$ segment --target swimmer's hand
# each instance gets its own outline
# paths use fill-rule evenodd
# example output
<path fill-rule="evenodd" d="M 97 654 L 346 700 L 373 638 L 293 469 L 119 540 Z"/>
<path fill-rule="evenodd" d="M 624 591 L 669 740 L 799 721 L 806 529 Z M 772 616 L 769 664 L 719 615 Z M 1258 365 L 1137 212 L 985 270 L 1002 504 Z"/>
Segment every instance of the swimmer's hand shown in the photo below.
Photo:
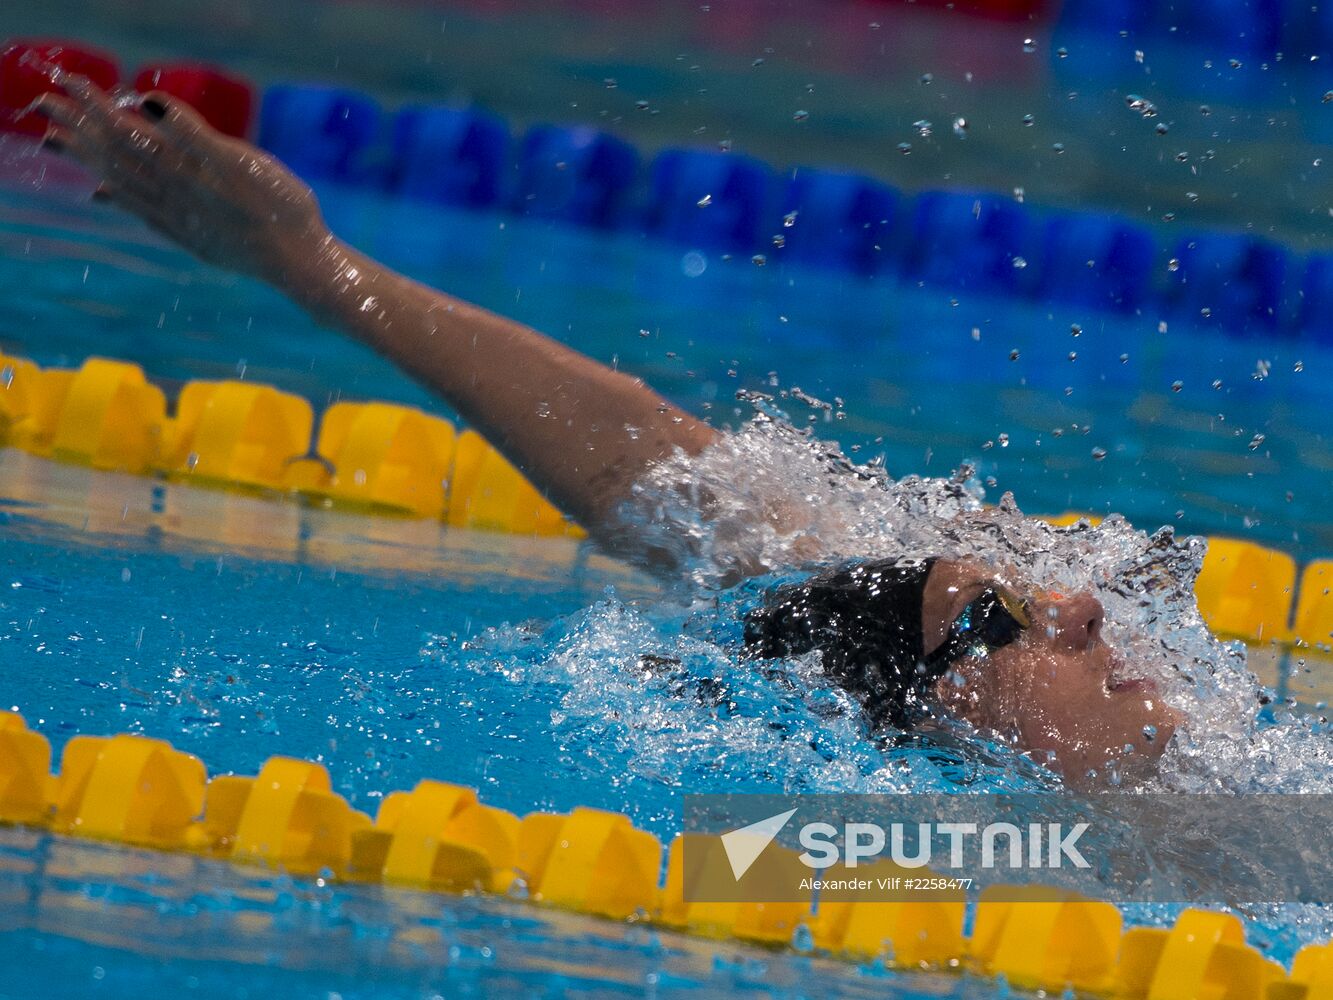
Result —
<path fill-rule="evenodd" d="M 633 488 L 649 468 L 680 453 L 697 454 L 716 439 L 718 432 L 657 394 L 636 377 L 603 365 L 517 322 L 406 278 L 331 236 L 308 187 L 274 159 L 246 143 L 219 135 L 186 105 L 158 91 L 128 101 L 114 100 L 81 76 L 61 79 L 64 94 L 41 97 L 33 109 L 52 120 L 47 142 L 73 156 L 97 175 L 112 199 L 203 260 L 257 277 L 279 288 L 320 323 L 350 335 L 385 356 L 439 395 L 608 550 L 665 571 L 675 571 L 671 553 L 651 542 L 625 510 L 641 503 Z"/>
<path fill-rule="evenodd" d="M 46 94 L 32 108 L 51 121 L 44 144 L 78 160 L 102 181 L 99 191 L 202 260 L 278 284 L 316 247 L 331 239 L 311 190 L 278 161 L 248 143 L 219 134 L 185 103 L 157 90 L 128 102 L 111 97 L 82 76 L 70 75 L 61 80 L 65 95 Z"/>

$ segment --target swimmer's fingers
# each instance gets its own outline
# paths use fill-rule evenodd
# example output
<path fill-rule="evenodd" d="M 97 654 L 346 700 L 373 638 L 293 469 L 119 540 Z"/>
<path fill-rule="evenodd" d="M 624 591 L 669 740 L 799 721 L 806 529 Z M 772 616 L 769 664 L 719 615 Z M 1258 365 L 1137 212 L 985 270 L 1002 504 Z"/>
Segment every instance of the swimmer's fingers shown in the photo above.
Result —
<path fill-rule="evenodd" d="M 124 183 L 130 176 L 150 174 L 156 171 L 163 149 L 162 139 L 147 121 L 132 111 L 115 105 L 101 90 L 81 77 L 72 76 L 63 82 L 70 97 L 46 94 L 33 105 L 35 110 L 45 115 L 63 132 L 57 133 L 57 142 L 62 143 L 63 149 L 101 177 Z"/>
<path fill-rule="evenodd" d="M 36 114 L 46 118 L 51 126 L 70 132 L 77 130 L 80 114 L 78 107 L 71 99 L 52 93 L 45 93 L 31 103 L 23 114 Z"/>
<path fill-rule="evenodd" d="M 192 107 L 162 91 L 149 91 L 142 96 L 139 103 L 140 114 L 153 123 L 160 134 L 180 150 L 194 150 L 202 155 L 218 151 L 227 139 L 211 127 Z"/>
<path fill-rule="evenodd" d="M 201 176 L 210 175 L 224 164 L 235 164 L 248 159 L 260 161 L 265 159 L 264 155 L 248 144 L 217 131 L 192 107 L 162 91 L 148 91 L 139 104 L 140 113 L 155 125 L 157 133 L 182 160 L 192 165 Z"/>
<path fill-rule="evenodd" d="M 77 107 L 68 100 L 53 94 L 45 94 L 31 105 L 29 112 L 44 116 L 49 121 L 41 143 L 42 147 L 57 153 L 69 156 L 96 169 L 96 165 L 88 164 L 91 153 L 78 126 L 79 114 Z"/>
<path fill-rule="evenodd" d="M 75 135 L 68 129 L 62 126 L 50 123 L 41 142 L 42 147 L 56 153 L 63 153 L 67 151 Z"/>
<path fill-rule="evenodd" d="M 73 130 L 86 133 L 96 130 L 110 130 L 124 111 L 113 103 L 109 96 L 86 77 L 78 74 L 69 74 L 61 78 L 60 85 L 66 94 L 64 100 L 57 105 L 52 101 L 53 111 L 64 116 L 58 122 Z"/>

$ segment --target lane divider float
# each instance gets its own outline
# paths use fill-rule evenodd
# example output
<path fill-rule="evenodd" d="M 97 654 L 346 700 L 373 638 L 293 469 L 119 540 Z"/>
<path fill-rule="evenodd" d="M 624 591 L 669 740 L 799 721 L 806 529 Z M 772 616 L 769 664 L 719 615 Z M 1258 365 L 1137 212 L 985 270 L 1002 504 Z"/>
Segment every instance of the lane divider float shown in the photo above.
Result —
<path fill-rule="evenodd" d="M 203 762 L 161 740 L 135 735 L 71 738 L 53 775 L 51 745 L 15 712 L 0 712 L 0 822 L 43 828 L 62 835 L 203 856 L 353 882 L 381 883 L 438 892 L 491 894 L 618 921 L 643 922 L 691 935 L 821 951 L 854 961 L 878 961 L 895 968 L 965 971 L 1000 977 L 1019 989 L 1064 990 L 1122 1000 L 1315 1000 L 1333 995 L 1333 944 L 1308 946 L 1296 955 L 1290 975 L 1245 942 L 1243 924 L 1235 915 L 1189 908 L 1171 928 L 1123 927 L 1122 913 L 1112 904 L 1041 886 L 989 888 L 978 899 L 971 937 L 964 935 L 965 904 L 962 898 L 903 903 L 866 899 L 769 903 L 686 902 L 684 839 L 699 838 L 694 848 L 722 853 L 721 838 L 700 833 L 675 836 L 669 847 L 662 881 L 663 844 L 621 814 L 580 807 L 567 814 L 534 813 L 521 817 L 483 803 L 471 788 L 428 779 L 385 796 L 373 821 L 333 790 L 327 768 L 285 756 L 270 758 L 255 777 L 220 775 L 209 779 Z M 796 852 L 774 843 L 757 860 L 758 865 L 799 866 Z"/>
<path fill-rule="evenodd" d="M 516 140 L 508 123 L 480 107 L 410 105 L 388 113 L 370 96 L 349 88 L 305 83 L 274 84 L 257 99 L 255 86 L 212 65 L 163 62 L 142 67 L 126 82 L 139 91 L 158 88 L 194 106 L 206 120 L 229 135 L 251 136 L 309 182 L 330 181 L 394 193 L 404 197 L 660 237 L 705 252 L 811 265 L 862 275 L 888 274 L 968 293 L 1005 295 L 1135 316 L 1157 314 L 1238 332 L 1301 333 L 1327 340 L 1333 333 L 1333 253 L 1302 254 L 1249 233 L 1197 230 L 1179 234 L 1112 214 L 1021 203 L 999 193 L 965 190 L 902 192 L 871 176 L 811 166 L 777 167 L 740 153 L 702 148 L 667 148 L 650 158 L 620 137 L 586 126 L 535 124 Z M 122 79 L 114 56 L 72 40 L 12 40 L 0 52 L 0 129 L 38 137 L 46 122 L 25 112 L 37 95 L 55 88 L 47 73 L 52 64 L 111 88 Z"/>
<path fill-rule="evenodd" d="M 89 357 L 78 370 L 42 369 L 29 361 L 0 354 L 0 443 L 43 457 L 104 470 L 159 477 L 208 486 L 275 492 L 367 511 L 442 519 L 452 526 L 547 536 L 587 537 L 582 529 L 562 515 L 509 462 L 472 430 L 459 431 L 448 421 L 412 408 L 385 403 L 336 403 L 322 414 L 316 436 L 314 407 L 305 399 L 263 384 L 240 381 L 192 381 L 185 384 L 171 409 L 162 390 L 150 382 L 137 364 Z"/>
<path fill-rule="evenodd" d="M 332 404 L 317 420 L 308 400 L 260 383 L 240 381 L 192 381 L 185 384 L 172 407 L 137 365 L 100 358 L 88 358 L 78 370 L 41 369 L 30 361 L 0 354 L 0 444 L 55 460 L 207 486 L 278 493 L 364 511 L 440 519 L 450 526 L 544 536 L 587 537 L 583 530 L 561 514 L 510 463 L 475 432 L 410 407 L 378 402 Z M 1299 573 L 1291 556 L 1241 539 L 1213 537 L 1195 588 L 1202 615 L 1218 635 L 1249 642 L 1333 652 L 1333 560 L 1314 560 Z M 1045 519 L 1058 527 L 1098 518 L 1071 512 Z"/>

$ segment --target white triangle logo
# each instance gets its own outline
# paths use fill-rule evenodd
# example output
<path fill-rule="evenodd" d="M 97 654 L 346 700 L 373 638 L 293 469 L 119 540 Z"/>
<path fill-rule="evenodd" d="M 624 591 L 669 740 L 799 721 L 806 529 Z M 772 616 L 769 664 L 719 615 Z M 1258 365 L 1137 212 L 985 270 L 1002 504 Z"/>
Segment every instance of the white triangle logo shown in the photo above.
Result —
<path fill-rule="evenodd" d="M 721 835 L 721 840 L 736 880 L 741 879 L 763 851 L 777 836 L 796 812 L 795 808 Z"/>

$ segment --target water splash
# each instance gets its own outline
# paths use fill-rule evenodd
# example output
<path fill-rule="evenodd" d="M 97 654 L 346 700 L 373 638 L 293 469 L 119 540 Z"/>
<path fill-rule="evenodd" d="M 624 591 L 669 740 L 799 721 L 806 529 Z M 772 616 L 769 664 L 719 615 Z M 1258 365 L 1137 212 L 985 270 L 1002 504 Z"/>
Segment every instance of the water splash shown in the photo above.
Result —
<path fill-rule="evenodd" d="M 1058 528 L 1024 514 L 1009 493 L 987 508 L 981 486 L 966 466 L 950 478 L 890 477 L 879 463 L 855 464 L 835 445 L 795 427 L 756 395 L 757 417 L 746 427 L 695 458 L 680 457 L 659 467 L 639 488 L 637 528 L 683 567 L 686 582 L 671 603 L 629 603 L 612 596 L 535 634 L 500 628 L 473 645 L 470 662 L 476 670 L 510 669 L 521 648 L 523 682 L 552 684 L 562 692 L 552 724 L 564 750 L 611 775 L 620 792 L 660 816 L 675 814 L 670 800 L 678 791 L 889 792 L 1057 790 L 1061 779 L 1012 745 L 954 722 L 911 734 L 870 732 L 855 700 L 824 675 L 816 653 L 761 667 L 740 657 L 742 618 L 767 588 L 800 575 L 797 567 L 852 558 L 912 554 L 981 560 L 1032 586 L 1094 594 L 1106 608 L 1105 636 L 1187 716 L 1147 790 L 1203 792 L 1333 792 L 1333 744 L 1326 724 L 1291 711 L 1265 709 L 1242 643 L 1222 643 L 1206 629 L 1193 594 L 1207 540 L 1177 536 L 1169 526 L 1147 534 L 1118 516 Z M 1238 908 L 1270 953 L 1288 957 L 1302 944 L 1333 935 L 1333 910 L 1319 906 L 1276 904 Z M 1137 922 L 1170 923 L 1179 907 L 1136 907 L 1130 915 Z"/>
<path fill-rule="evenodd" d="M 1149 535 L 1115 514 L 1100 523 L 1056 527 L 1024 514 L 1009 493 L 987 508 L 982 487 L 967 466 L 950 478 L 892 477 L 877 463 L 856 464 L 835 445 L 791 424 L 762 397 L 750 397 L 758 412 L 747 426 L 694 458 L 680 457 L 657 468 L 639 489 L 639 509 L 647 515 L 636 524 L 649 543 L 671 553 L 685 569 L 694 600 L 717 593 L 717 615 L 739 615 L 746 609 L 730 605 L 773 579 L 723 591 L 734 580 L 759 573 L 790 573 L 793 568 L 857 558 L 926 555 L 981 561 L 1026 586 L 1070 593 L 1091 592 L 1106 608 L 1105 636 L 1137 670 L 1158 682 L 1167 701 L 1184 711 L 1188 720 L 1165 756 L 1158 781 L 1163 787 L 1194 791 L 1333 791 L 1333 744 L 1324 725 L 1287 710 L 1262 712 L 1260 685 L 1247 667 L 1245 646 L 1215 639 L 1201 618 L 1192 589 L 1207 548 L 1203 537 L 1178 537 L 1168 525 Z"/>

